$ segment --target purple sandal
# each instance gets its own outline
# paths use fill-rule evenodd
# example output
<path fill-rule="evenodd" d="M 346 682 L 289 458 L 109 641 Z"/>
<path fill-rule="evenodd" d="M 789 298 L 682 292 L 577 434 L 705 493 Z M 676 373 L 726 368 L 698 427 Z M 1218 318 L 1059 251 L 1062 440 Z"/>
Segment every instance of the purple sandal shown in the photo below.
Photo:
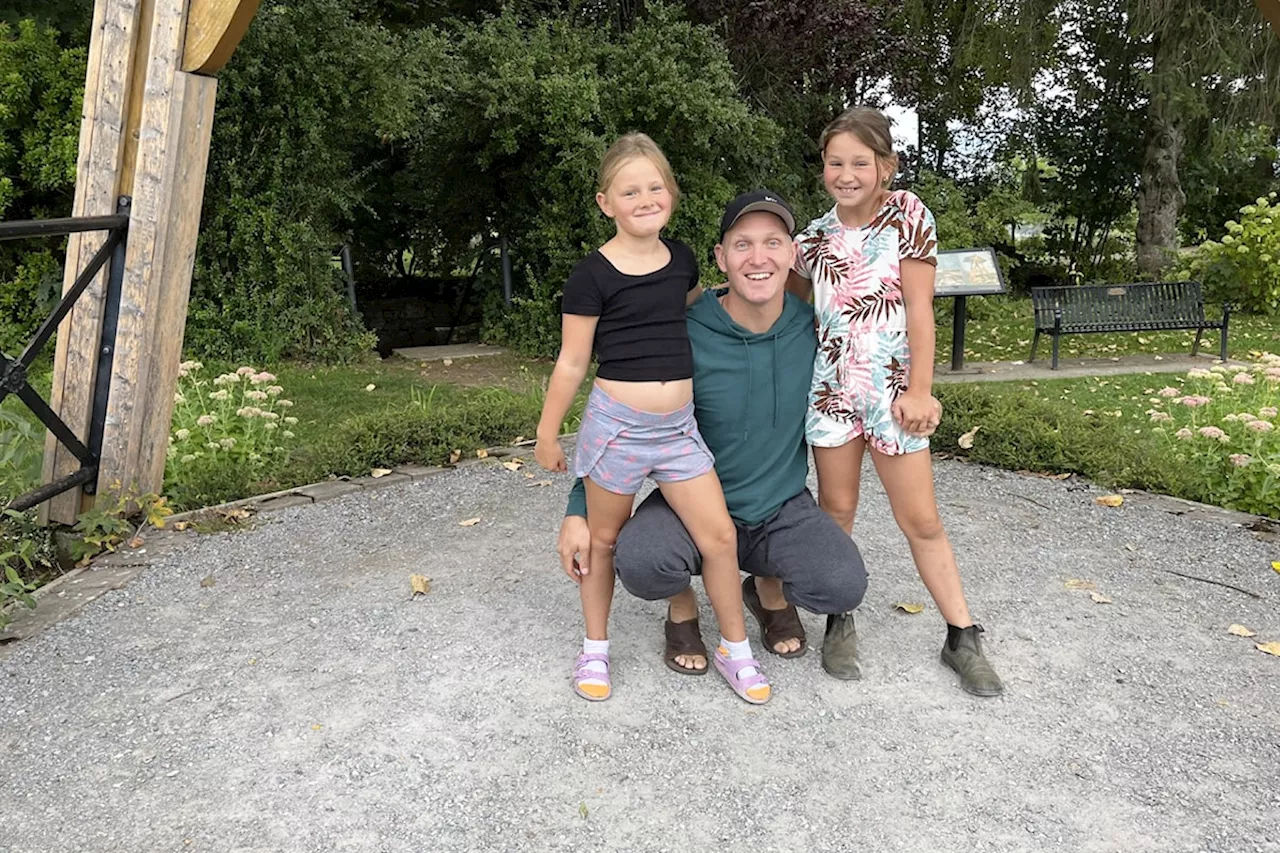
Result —
<path fill-rule="evenodd" d="M 719 647 L 713 657 L 715 667 L 739 696 L 749 704 L 762 705 L 770 700 L 771 690 L 768 680 L 762 673 L 760 665 L 754 658 L 735 660 L 729 657 L 726 649 Z M 753 675 L 744 677 L 739 674 L 744 668 L 754 668 L 757 672 Z"/>
<path fill-rule="evenodd" d="M 609 698 L 611 694 L 610 667 L 608 654 L 588 653 L 583 652 L 578 656 L 573 675 L 573 688 L 578 695 L 589 701 L 603 701 Z M 603 673 L 587 668 L 587 664 L 598 661 L 604 663 L 607 669 Z M 604 682 L 602 684 L 582 684 L 588 680 Z"/>

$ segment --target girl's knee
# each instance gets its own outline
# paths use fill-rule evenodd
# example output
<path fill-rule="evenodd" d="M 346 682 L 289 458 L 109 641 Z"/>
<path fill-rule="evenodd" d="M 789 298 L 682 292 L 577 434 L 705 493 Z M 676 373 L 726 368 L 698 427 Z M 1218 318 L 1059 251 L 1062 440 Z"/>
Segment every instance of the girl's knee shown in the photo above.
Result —
<path fill-rule="evenodd" d="M 718 523 L 703 530 L 696 539 L 696 543 L 702 556 L 722 556 L 727 554 L 736 556 L 737 542 L 737 532 L 731 520 L 726 518 L 724 522 Z"/>
<path fill-rule="evenodd" d="M 899 525 L 908 538 L 915 541 L 937 541 L 945 538 L 946 533 L 939 514 L 935 511 L 928 513 L 917 513 L 903 516 L 898 519 Z"/>

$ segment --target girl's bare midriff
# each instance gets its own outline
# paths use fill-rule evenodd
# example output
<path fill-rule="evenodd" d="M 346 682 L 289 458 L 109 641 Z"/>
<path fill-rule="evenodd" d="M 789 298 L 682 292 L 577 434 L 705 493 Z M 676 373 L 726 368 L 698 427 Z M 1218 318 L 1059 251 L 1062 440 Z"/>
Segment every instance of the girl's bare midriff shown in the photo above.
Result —
<path fill-rule="evenodd" d="M 666 381 L 649 381 L 639 382 L 612 380 L 596 377 L 595 385 L 615 400 L 640 411 L 662 414 L 676 411 L 686 405 L 692 398 L 692 379 L 685 379 Z"/>

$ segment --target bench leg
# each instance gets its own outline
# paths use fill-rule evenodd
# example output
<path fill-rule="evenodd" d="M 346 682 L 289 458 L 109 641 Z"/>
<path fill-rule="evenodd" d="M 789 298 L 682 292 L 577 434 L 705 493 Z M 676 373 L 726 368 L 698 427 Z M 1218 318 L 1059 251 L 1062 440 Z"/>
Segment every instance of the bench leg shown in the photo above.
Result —
<path fill-rule="evenodd" d="M 1041 334 L 1040 330 L 1036 330 L 1034 334 L 1030 355 L 1028 361 L 1034 363 L 1038 346 L 1038 344 Z"/>
<path fill-rule="evenodd" d="M 1059 369 L 1059 342 L 1060 338 L 1058 334 L 1054 334 L 1052 338 L 1052 356 L 1051 369 L 1055 370 Z"/>
<path fill-rule="evenodd" d="M 1204 327 L 1198 328 L 1191 354 L 1193 357 L 1197 355 L 1200 347 L 1202 336 L 1204 331 Z"/>
<path fill-rule="evenodd" d="M 1222 322 L 1220 334 L 1220 357 L 1223 362 L 1227 362 L 1228 349 L 1227 345 L 1228 337 L 1228 330 L 1231 312 L 1231 303 L 1224 303 L 1223 308 Z"/>

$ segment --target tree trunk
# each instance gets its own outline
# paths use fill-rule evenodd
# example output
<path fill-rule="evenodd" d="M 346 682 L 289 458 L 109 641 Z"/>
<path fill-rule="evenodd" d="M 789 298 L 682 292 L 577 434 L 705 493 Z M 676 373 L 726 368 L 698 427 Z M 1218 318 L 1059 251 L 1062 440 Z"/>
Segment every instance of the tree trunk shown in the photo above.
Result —
<path fill-rule="evenodd" d="M 1178 244 L 1177 223 L 1186 201 L 1178 173 L 1179 162 L 1185 141 L 1183 123 L 1166 88 L 1157 82 L 1152 88 L 1143 164 L 1138 195 L 1137 262 L 1139 272 L 1154 278 L 1175 260 Z M 1167 45 L 1158 38 L 1153 55 L 1153 78 L 1158 81 L 1158 76 L 1174 58 L 1167 55 Z"/>

